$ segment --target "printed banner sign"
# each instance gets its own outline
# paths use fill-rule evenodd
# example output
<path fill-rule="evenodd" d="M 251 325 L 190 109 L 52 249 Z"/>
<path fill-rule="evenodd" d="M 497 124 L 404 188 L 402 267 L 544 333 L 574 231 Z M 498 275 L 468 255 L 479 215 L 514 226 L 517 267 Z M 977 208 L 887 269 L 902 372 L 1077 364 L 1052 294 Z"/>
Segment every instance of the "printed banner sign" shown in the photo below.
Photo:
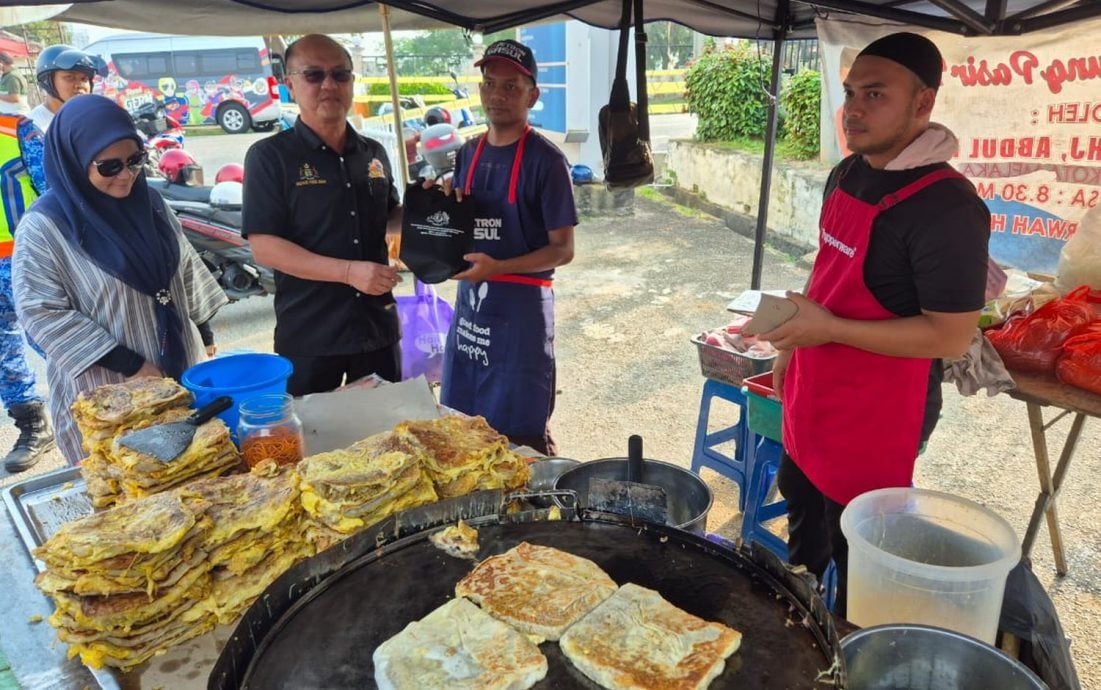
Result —
<path fill-rule="evenodd" d="M 991 256 L 1001 264 L 1024 270 L 1055 274 L 1062 245 L 1075 233 L 1085 212 L 1101 204 L 1101 42 L 1101 21 L 1080 22 L 1071 27 L 1011 37 L 965 37 L 916 27 L 829 19 L 817 21 L 822 65 L 822 157 L 832 163 L 848 154 L 841 129 L 844 77 L 861 48 L 883 35 L 904 30 L 925 35 L 938 46 L 946 62 L 932 120 L 945 125 L 959 137 L 960 149 L 952 164 L 972 181 L 991 211 Z"/>

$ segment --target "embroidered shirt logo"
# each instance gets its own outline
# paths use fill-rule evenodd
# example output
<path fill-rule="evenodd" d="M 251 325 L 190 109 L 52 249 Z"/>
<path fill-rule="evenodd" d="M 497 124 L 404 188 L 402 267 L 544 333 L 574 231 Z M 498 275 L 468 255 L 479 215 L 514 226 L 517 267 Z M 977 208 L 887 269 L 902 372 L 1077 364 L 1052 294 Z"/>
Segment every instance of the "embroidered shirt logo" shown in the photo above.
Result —
<path fill-rule="evenodd" d="M 386 173 L 385 168 L 379 159 L 375 158 L 371 160 L 371 161 L 368 167 L 368 178 L 386 178 Z"/>
<path fill-rule="evenodd" d="M 426 218 L 427 222 L 435 226 L 442 226 L 449 223 L 449 215 L 443 211 L 439 211 L 430 215 Z"/>
<path fill-rule="evenodd" d="M 856 249 L 847 245 L 836 238 L 823 229 L 822 232 L 823 243 L 828 246 L 832 247 L 850 258 L 854 257 Z"/>
<path fill-rule="evenodd" d="M 327 184 L 327 180 L 321 177 L 316 167 L 308 163 L 305 163 L 300 166 L 299 173 L 299 177 L 296 182 L 296 186 L 301 187 L 311 185 L 318 185 Z"/>

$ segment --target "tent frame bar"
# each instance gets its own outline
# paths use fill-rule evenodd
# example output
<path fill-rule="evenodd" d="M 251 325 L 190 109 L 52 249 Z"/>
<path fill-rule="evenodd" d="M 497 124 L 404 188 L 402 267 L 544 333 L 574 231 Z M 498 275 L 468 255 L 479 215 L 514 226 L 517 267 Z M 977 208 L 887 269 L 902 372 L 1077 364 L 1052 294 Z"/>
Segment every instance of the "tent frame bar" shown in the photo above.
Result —
<path fill-rule="evenodd" d="M 751 289 L 760 289 L 763 269 L 763 257 L 770 199 L 771 182 L 776 145 L 783 45 L 791 26 L 790 0 L 779 0 L 776 12 L 776 22 L 779 27 L 773 38 L 773 49 L 765 142 L 762 164 L 761 184 L 759 197 L 750 286 Z"/>

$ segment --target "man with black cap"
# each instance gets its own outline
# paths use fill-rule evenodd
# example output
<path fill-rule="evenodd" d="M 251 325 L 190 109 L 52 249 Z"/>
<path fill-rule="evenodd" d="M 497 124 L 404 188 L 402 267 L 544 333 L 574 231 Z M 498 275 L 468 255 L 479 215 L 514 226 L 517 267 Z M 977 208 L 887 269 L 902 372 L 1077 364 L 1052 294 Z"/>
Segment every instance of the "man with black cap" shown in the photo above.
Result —
<path fill-rule="evenodd" d="M 859 494 L 881 488 L 911 486 L 916 456 L 935 426 L 941 406 L 942 358 L 960 356 L 969 347 L 985 297 L 990 214 L 970 183 L 946 162 L 957 152 L 958 140 L 943 126 L 929 122 L 944 68 L 941 54 L 931 41 L 913 33 L 895 33 L 874 41 L 859 54 L 845 80 L 844 133 L 852 153 L 830 173 L 820 220 L 820 247 L 805 294 L 788 293 L 799 309 L 794 318 L 763 336 L 781 350 L 773 373 L 774 385 L 783 402 L 783 457 L 777 483 L 789 506 L 789 562 L 804 565 L 821 578 L 832 557 L 837 566 L 839 587 L 835 613 L 846 614 L 847 545 L 838 523 L 844 506 Z"/>
<path fill-rule="evenodd" d="M 553 278 L 555 269 L 573 260 L 573 233 L 577 220 L 568 163 L 559 149 L 528 126 L 528 113 L 538 99 L 537 66 L 531 49 L 516 41 L 504 40 L 491 44 L 476 65 L 482 68 L 481 101 L 489 123 L 486 135 L 467 143 L 457 156 L 454 183 L 455 190 L 472 201 L 475 208 L 474 252 L 465 256 L 471 267 L 453 277 L 460 281 L 455 314 L 445 349 L 441 403 L 467 413 L 484 416 L 490 425 L 514 441 L 551 455 L 555 450 L 547 425 L 555 401 L 554 318 Z"/>

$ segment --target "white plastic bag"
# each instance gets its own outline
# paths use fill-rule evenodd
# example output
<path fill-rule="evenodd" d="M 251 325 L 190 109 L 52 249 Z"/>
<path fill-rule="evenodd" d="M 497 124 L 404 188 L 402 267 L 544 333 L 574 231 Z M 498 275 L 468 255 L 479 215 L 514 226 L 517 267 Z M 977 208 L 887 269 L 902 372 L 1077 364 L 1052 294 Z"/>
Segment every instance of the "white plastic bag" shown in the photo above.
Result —
<path fill-rule="evenodd" d="M 1087 285 L 1094 290 L 1101 290 L 1101 206 L 1097 206 L 1086 214 L 1081 220 L 1077 231 L 1066 243 L 1061 251 L 1055 286 L 1064 294 L 1081 285 Z"/>

